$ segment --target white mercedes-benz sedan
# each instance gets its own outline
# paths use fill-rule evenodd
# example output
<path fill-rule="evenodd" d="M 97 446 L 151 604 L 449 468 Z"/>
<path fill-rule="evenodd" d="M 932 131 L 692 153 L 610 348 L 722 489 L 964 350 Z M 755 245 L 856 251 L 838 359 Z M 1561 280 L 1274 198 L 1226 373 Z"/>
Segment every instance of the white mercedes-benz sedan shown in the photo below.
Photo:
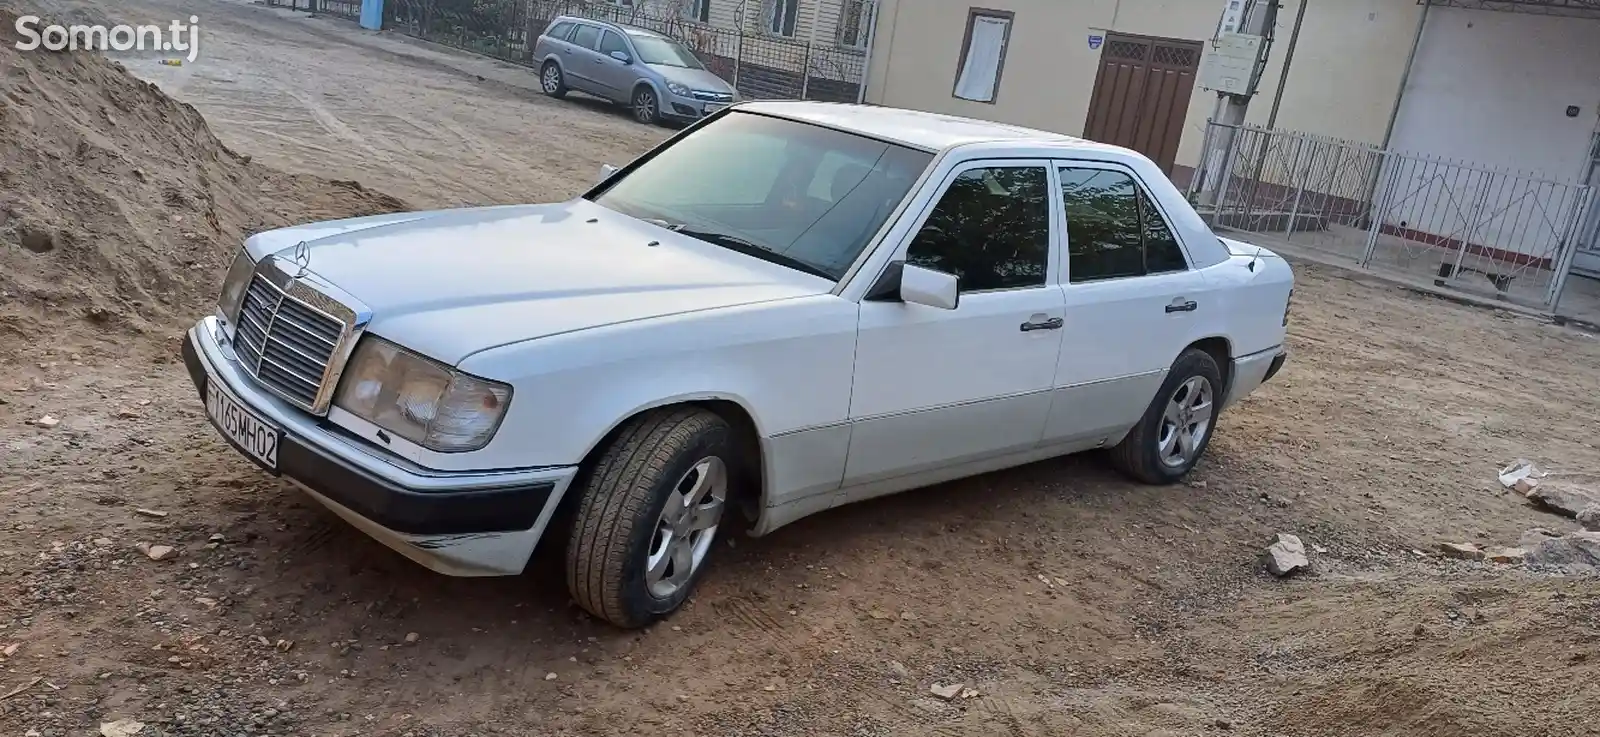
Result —
<path fill-rule="evenodd" d="M 676 610 L 704 572 L 718 538 L 736 527 L 757 536 L 831 507 L 1074 452 L 1103 449 L 1114 466 L 1141 483 L 1173 483 L 1203 455 L 1222 411 L 1280 370 L 1293 280 L 1289 264 L 1265 249 L 1216 237 L 1152 161 L 1130 150 L 996 123 L 879 107 L 795 102 L 740 103 L 697 122 L 569 202 L 419 212 L 313 223 L 249 237 L 225 278 L 217 311 L 187 332 L 183 357 L 210 419 L 235 449 L 393 549 L 440 573 L 467 576 L 521 573 L 542 536 L 565 549 L 571 595 L 590 612 L 622 627 L 640 627 Z"/>

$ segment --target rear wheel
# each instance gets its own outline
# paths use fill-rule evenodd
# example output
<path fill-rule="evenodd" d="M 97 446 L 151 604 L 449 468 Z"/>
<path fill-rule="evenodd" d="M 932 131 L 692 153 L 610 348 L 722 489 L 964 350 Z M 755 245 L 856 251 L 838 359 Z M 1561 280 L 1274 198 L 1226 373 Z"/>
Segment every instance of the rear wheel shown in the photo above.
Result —
<path fill-rule="evenodd" d="M 541 89 L 548 96 L 559 98 L 564 96 L 568 90 L 564 82 L 564 75 L 559 65 L 552 60 L 544 64 L 541 70 Z"/>
<path fill-rule="evenodd" d="M 579 482 L 576 516 L 567 550 L 568 585 L 574 600 L 587 611 L 622 628 L 642 627 L 675 611 L 687 598 L 704 571 L 726 511 L 731 479 L 738 478 L 729 425 L 716 414 L 700 408 L 672 408 L 649 413 L 627 423 Z"/>
<path fill-rule="evenodd" d="M 1179 356 L 1158 393 L 1140 421 L 1118 445 L 1111 449 L 1109 456 L 1115 468 L 1134 479 L 1148 484 L 1169 484 L 1180 480 L 1193 468 L 1205 451 L 1216 423 L 1223 388 L 1220 371 L 1215 359 L 1205 351 L 1189 348 Z"/>

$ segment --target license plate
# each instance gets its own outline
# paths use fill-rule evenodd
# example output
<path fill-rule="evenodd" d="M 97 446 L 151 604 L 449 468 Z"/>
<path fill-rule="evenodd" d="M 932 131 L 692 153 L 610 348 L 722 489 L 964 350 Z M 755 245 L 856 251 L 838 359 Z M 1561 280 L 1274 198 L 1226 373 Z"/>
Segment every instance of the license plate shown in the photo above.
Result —
<path fill-rule="evenodd" d="M 215 381 L 207 381 L 205 409 L 208 417 L 229 442 L 266 469 L 276 472 L 278 461 L 278 448 L 281 431 L 247 410 L 226 392 L 220 389 Z"/>

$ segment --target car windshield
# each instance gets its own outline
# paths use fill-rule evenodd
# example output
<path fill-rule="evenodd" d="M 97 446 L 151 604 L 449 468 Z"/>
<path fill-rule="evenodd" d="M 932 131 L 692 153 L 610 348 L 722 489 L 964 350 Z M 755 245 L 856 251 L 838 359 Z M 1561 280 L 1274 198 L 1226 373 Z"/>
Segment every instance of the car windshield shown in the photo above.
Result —
<path fill-rule="evenodd" d="M 929 153 L 818 126 L 751 113 L 735 112 L 698 128 L 604 188 L 591 199 L 605 207 L 723 247 L 833 280 L 839 281 L 933 158 Z"/>
<path fill-rule="evenodd" d="M 632 36 L 632 40 L 641 61 L 647 64 L 651 64 L 696 69 L 704 69 L 698 58 L 684 46 L 672 40 L 654 36 Z"/>

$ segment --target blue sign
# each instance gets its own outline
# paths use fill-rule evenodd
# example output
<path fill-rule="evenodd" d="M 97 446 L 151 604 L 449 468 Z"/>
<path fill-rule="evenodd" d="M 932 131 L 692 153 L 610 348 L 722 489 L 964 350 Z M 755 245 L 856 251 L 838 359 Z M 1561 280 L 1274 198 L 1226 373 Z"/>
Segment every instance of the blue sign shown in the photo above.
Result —
<path fill-rule="evenodd" d="M 1091 50 L 1096 50 L 1100 48 L 1105 38 L 1101 35 L 1090 34 L 1092 35 L 1088 35 L 1088 45 Z"/>

